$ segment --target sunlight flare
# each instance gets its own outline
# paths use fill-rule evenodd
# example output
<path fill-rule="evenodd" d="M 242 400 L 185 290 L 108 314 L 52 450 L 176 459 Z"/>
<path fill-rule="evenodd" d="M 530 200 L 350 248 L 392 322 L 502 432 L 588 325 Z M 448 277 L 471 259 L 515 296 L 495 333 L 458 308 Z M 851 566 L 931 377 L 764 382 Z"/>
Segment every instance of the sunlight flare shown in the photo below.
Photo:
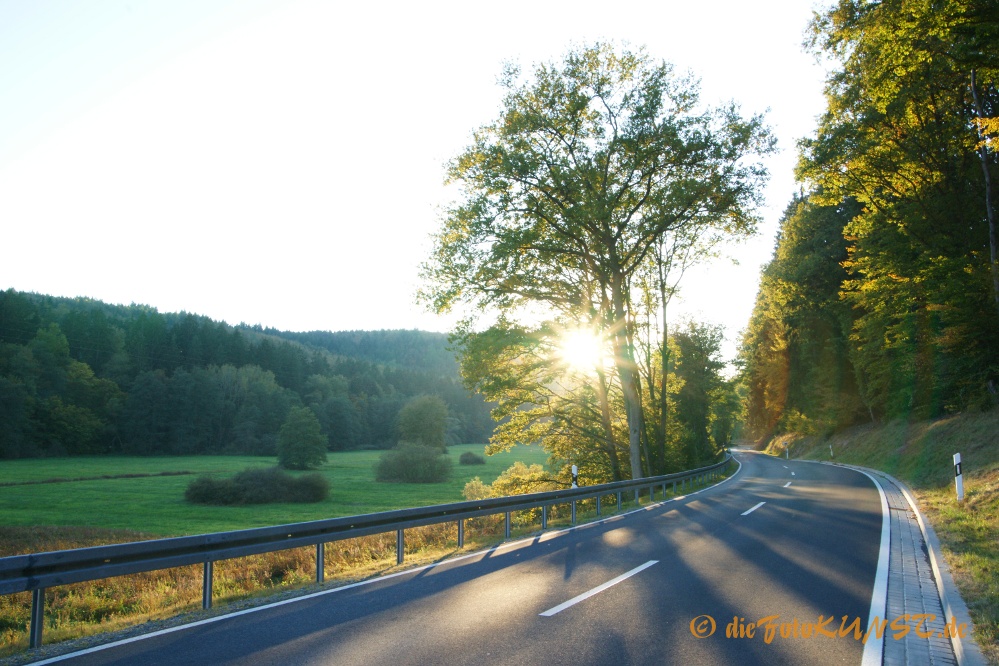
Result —
<path fill-rule="evenodd" d="M 587 329 L 576 329 L 567 331 L 563 334 L 559 347 L 559 355 L 563 362 L 572 370 L 582 373 L 592 373 L 599 367 L 603 366 L 605 357 L 605 348 L 602 339 L 592 331 Z"/>

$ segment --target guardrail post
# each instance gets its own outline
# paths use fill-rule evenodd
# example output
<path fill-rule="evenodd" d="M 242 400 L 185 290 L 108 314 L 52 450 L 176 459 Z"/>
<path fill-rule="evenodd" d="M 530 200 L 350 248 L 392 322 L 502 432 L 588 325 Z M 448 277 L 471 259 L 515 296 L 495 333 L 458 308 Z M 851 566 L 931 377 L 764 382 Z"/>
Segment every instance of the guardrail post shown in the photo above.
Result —
<path fill-rule="evenodd" d="M 213 593 L 213 562 L 210 560 L 206 560 L 204 564 L 203 573 L 203 599 L 202 601 L 203 609 L 207 610 L 212 607 Z"/>
<path fill-rule="evenodd" d="M 596 500 L 596 514 L 599 518 L 601 515 L 601 497 L 597 495 Z"/>
<path fill-rule="evenodd" d="M 649 489 L 649 496 L 650 502 L 654 502 L 654 486 L 650 486 Z"/>
<path fill-rule="evenodd" d="M 324 583 L 324 557 L 325 543 L 320 543 L 316 545 L 316 579 L 317 583 Z"/>
<path fill-rule="evenodd" d="M 44 588 L 39 588 L 32 591 L 32 605 L 30 618 L 29 643 L 29 648 L 39 648 L 42 644 L 42 636 L 44 620 Z"/>
<path fill-rule="evenodd" d="M 404 561 L 404 529 L 397 529 L 397 542 L 396 546 L 397 550 L 397 564 L 401 565 Z"/>
<path fill-rule="evenodd" d="M 677 495 L 676 483 L 675 479 L 672 483 L 672 494 L 675 498 Z"/>
<path fill-rule="evenodd" d="M 576 519 L 577 509 L 576 502 L 574 499 L 571 503 L 571 523 L 574 527 L 576 524 Z"/>
<path fill-rule="evenodd" d="M 617 510 L 619 513 L 622 509 L 622 495 L 621 491 L 618 491 L 616 495 L 617 497 Z"/>
<path fill-rule="evenodd" d="M 511 538 L 511 512 L 505 512 L 505 527 L 504 531 L 506 540 Z"/>
<path fill-rule="evenodd" d="M 640 493 L 639 489 L 636 488 L 634 491 L 634 500 L 636 504 L 640 504 Z"/>
<path fill-rule="evenodd" d="M 542 530 L 547 529 L 547 524 L 548 520 L 547 513 L 547 505 L 542 505 Z"/>
<path fill-rule="evenodd" d="M 459 519 L 457 522 L 458 536 L 457 534 L 458 546 L 459 549 L 464 547 L 464 519 Z"/>

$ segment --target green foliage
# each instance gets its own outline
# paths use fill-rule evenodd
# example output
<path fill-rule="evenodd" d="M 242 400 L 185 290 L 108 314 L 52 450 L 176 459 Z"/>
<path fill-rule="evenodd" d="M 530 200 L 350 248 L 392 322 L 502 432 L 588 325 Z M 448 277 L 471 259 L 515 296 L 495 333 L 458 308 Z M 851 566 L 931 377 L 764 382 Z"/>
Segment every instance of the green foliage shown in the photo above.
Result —
<path fill-rule="evenodd" d="M 441 483 L 449 480 L 452 470 L 452 460 L 439 448 L 404 442 L 382 454 L 376 466 L 376 479 L 381 482 L 410 483 Z"/>
<path fill-rule="evenodd" d="M 300 503 L 314 503 L 323 501 L 328 497 L 330 488 L 328 480 L 322 475 L 315 473 L 293 476 L 277 467 L 260 469 L 255 468 L 242 471 L 230 478 L 221 479 L 209 476 L 200 476 L 190 483 L 185 492 L 185 499 L 189 502 L 200 504 L 223 505 L 262 504 L 283 502 Z"/>
<path fill-rule="evenodd" d="M 597 45 L 570 51 L 560 63 L 539 65 L 526 82 L 515 67 L 505 71 L 502 81 L 507 93 L 498 119 L 476 132 L 474 143 L 449 164 L 449 180 L 462 185 L 462 199 L 447 212 L 430 260 L 424 267 L 424 300 L 440 313 L 461 305 L 503 313 L 495 337 L 461 336 L 465 345 L 479 346 L 473 365 L 482 366 L 487 342 L 494 355 L 518 364 L 518 349 L 535 344 L 517 335 L 517 317 L 535 307 L 556 312 L 556 324 L 594 328 L 613 348 L 610 372 L 595 393 L 558 412 L 577 434 L 585 432 L 618 478 L 616 420 L 624 415 L 629 470 L 635 478 L 650 470 L 650 460 L 643 460 L 641 382 L 635 359 L 634 333 L 639 326 L 632 285 L 640 274 L 665 267 L 664 260 L 650 268 L 650 259 L 668 256 L 665 246 L 693 247 L 698 236 L 720 231 L 734 237 L 751 233 L 755 226 L 753 212 L 766 171 L 754 160 L 774 147 L 760 117 L 742 119 L 733 106 L 720 109 L 700 109 L 697 84 L 688 77 L 676 76 L 668 64 L 655 62 L 643 52 Z M 519 370 L 504 373 L 506 385 L 488 381 L 484 374 L 462 367 L 467 383 L 493 385 L 510 407 L 500 413 L 516 411 L 517 389 L 510 382 Z M 522 439 L 532 442 L 544 416 L 537 410 L 523 425 L 533 428 Z M 540 386 L 535 375 L 548 370 L 538 367 L 520 392 L 525 398 Z M 497 345 L 503 337 L 516 347 L 505 351 Z M 533 403 L 525 399 L 518 404 L 533 411 Z"/>
<path fill-rule="evenodd" d="M 756 303 L 740 349 L 741 377 L 747 388 L 746 416 L 749 433 L 754 438 L 787 431 L 824 433 L 850 425 L 868 414 L 856 383 L 857 375 L 849 337 L 856 315 L 840 295 L 848 274 L 843 265 L 848 256 L 844 228 L 860 211 L 854 202 L 832 206 L 817 204 L 818 197 L 807 196 L 792 202 L 783 215 L 773 258 L 763 269 Z"/>
<path fill-rule="evenodd" d="M 459 456 L 459 463 L 462 465 L 484 465 L 486 462 L 484 457 L 474 452 L 466 451 Z"/>
<path fill-rule="evenodd" d="M 401 440 L 416 443 L 424 446 L 446 450 L 445 441 L 448 422 L 448 411 L 447 406 L 442 399 L 437 396 L 424 395 L 413 398 L 400 410 L 398 418 L 398 428 Z"/>
<path fill-rule="evenodd" d="M 326 448 L 327 440 L 321 434 L 319 421 L 311 409 L 303 407 L 292 407 L 287 418 L 278 435 L 278 457 L 280 466 L 289 469 L 307 469 L 319 467 L 327 461 Z"/>
<path fill-rule="evenodd" d="M 490 485 L 483 484 L 478 476 L 465 485 L 464 494 L 466 499 L 480 499 L 488 497 L 500 497 L 549 491 L 567 487 L 569 482 L 556 478 L 539 464 L 528 465 L 519 461 L 503 471 Z M 528 524 L 537 521 L 541 514 L 541 508 L 519 511 L 514 519 L 517 524 Z M 552 506 L 549 510 L 549 517 L 554 519 L 563 508 Z"/>
<path fill-rule="evenodd" d="M 811 185 L 815 203 L 832 207 L 854 201 L 859 204 L 842 229 L 847 242 L 841 291 L 852 311 L 847 345 L 853 381 L 868 418 L 927 417 L 987 405 L 994 401 L 988 386 L 999 378 L 999 270 L 996 260 L 993 192 L 999 187 L 994 155 L 978 148 L 980 140 L 973 121 L 999 116 L 999 54 L 993 46 L 997 35 L 995 18 L 974 0 L 939 3 L 910 3 L 897 0 L 876 3 L 841 0 L 815 18 L 812 47 L 838 62 L 827 83 L 828 110 L 821 119 L 816 137 L 803 142 L 798 175 Z M 807 407 L 795 406 L 805 417 L 822 425 L 848 420 L 855 406 L 835 393 L 835 382 L 826 382 L 828 397 L 839 413 L 818 414 Z M 824 342 L 806 333 L 802 338 L 818 346 Z M 771 420 L 781 410 L 770 409 Z"/>
<path fill-rule="evenodd" d="M 492 496 L 491 489 L 489 485 L 482 482 L 480 477 L 476 476 L 465 484 L 462 494 L 466 500 L 479 500 L 488 498 Z"/>

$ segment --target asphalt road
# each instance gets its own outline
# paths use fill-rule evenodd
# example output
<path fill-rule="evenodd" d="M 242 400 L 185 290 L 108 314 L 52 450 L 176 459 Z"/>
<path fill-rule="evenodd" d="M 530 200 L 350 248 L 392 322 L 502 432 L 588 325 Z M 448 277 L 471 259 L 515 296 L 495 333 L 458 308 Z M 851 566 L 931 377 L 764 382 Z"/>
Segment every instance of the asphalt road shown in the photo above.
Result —
<path fill-rule="evenodd" d="M 503 546 L 495 551 L 351 588 L 338 590 L 69 658 L 68 664 L 483 664 L 861 664 L 864 644 L 853 635 L 839 635 L 856 617 L 866 630 L 879 553 L 882 513 L 879 492 L 867 476 L 845 469 L 741 453 L 742 470 L 727 482 L 697 494 L 596 525 Z M 726 637 L 726 629 L 738 617 L 743 637 Z M 771 631 L 758 627 L 749 638 L 749 625 L 770 616 Z"/>

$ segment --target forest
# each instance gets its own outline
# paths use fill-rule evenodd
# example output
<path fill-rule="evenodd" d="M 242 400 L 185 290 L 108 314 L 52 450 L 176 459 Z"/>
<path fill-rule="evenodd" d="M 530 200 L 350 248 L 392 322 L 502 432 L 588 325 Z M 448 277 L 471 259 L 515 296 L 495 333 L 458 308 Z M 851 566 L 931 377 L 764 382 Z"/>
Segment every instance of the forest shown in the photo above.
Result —
<path fill-rule="evenodd" d="M 966 0 L 945 3 L 865 2 L 841 0 L 813 20 L 808 45 L 816 55 L 835 65 L 826 84 L 827 109 L 814 136 L 800 143 L 798 175 L 803 188 L 784 213 L 773 257 L 763 270 L 756 305 L 743 339 L 740 361 L 747 393 L 746 418 L 751 435 L 760 438 L 787 432 L 826 435 L 851 425 L 897 419 L 926 419 L 959 412 L 988 409 L 999 403 L 999 266 L 996 255 L 995 200 L 999 178 L 995 157 L 999 142 L 999 6 Z"/>
<path fill-rule="evenodd" d="M 329 332 L 289 333 L 253 326 L 233 326 L 189 313 L 163 313 L 144 305 L 119 306 L 81 298 L 62 298 L 10 290 L 0 292 L 0 458 L 93 454 L 171 455 L 208 453 L 274 455 L 277 434 L 293 406 L 308 406 L 318 418 L 331 450 L 389 448 L 397 444 L 396 416 L 409 399 L 422 395 L 437 395 L 448 405 L 448 442 L 486 442 L 494 428 L 488 403 L 462 386 L 446 335 L 419 331 Z"/>

